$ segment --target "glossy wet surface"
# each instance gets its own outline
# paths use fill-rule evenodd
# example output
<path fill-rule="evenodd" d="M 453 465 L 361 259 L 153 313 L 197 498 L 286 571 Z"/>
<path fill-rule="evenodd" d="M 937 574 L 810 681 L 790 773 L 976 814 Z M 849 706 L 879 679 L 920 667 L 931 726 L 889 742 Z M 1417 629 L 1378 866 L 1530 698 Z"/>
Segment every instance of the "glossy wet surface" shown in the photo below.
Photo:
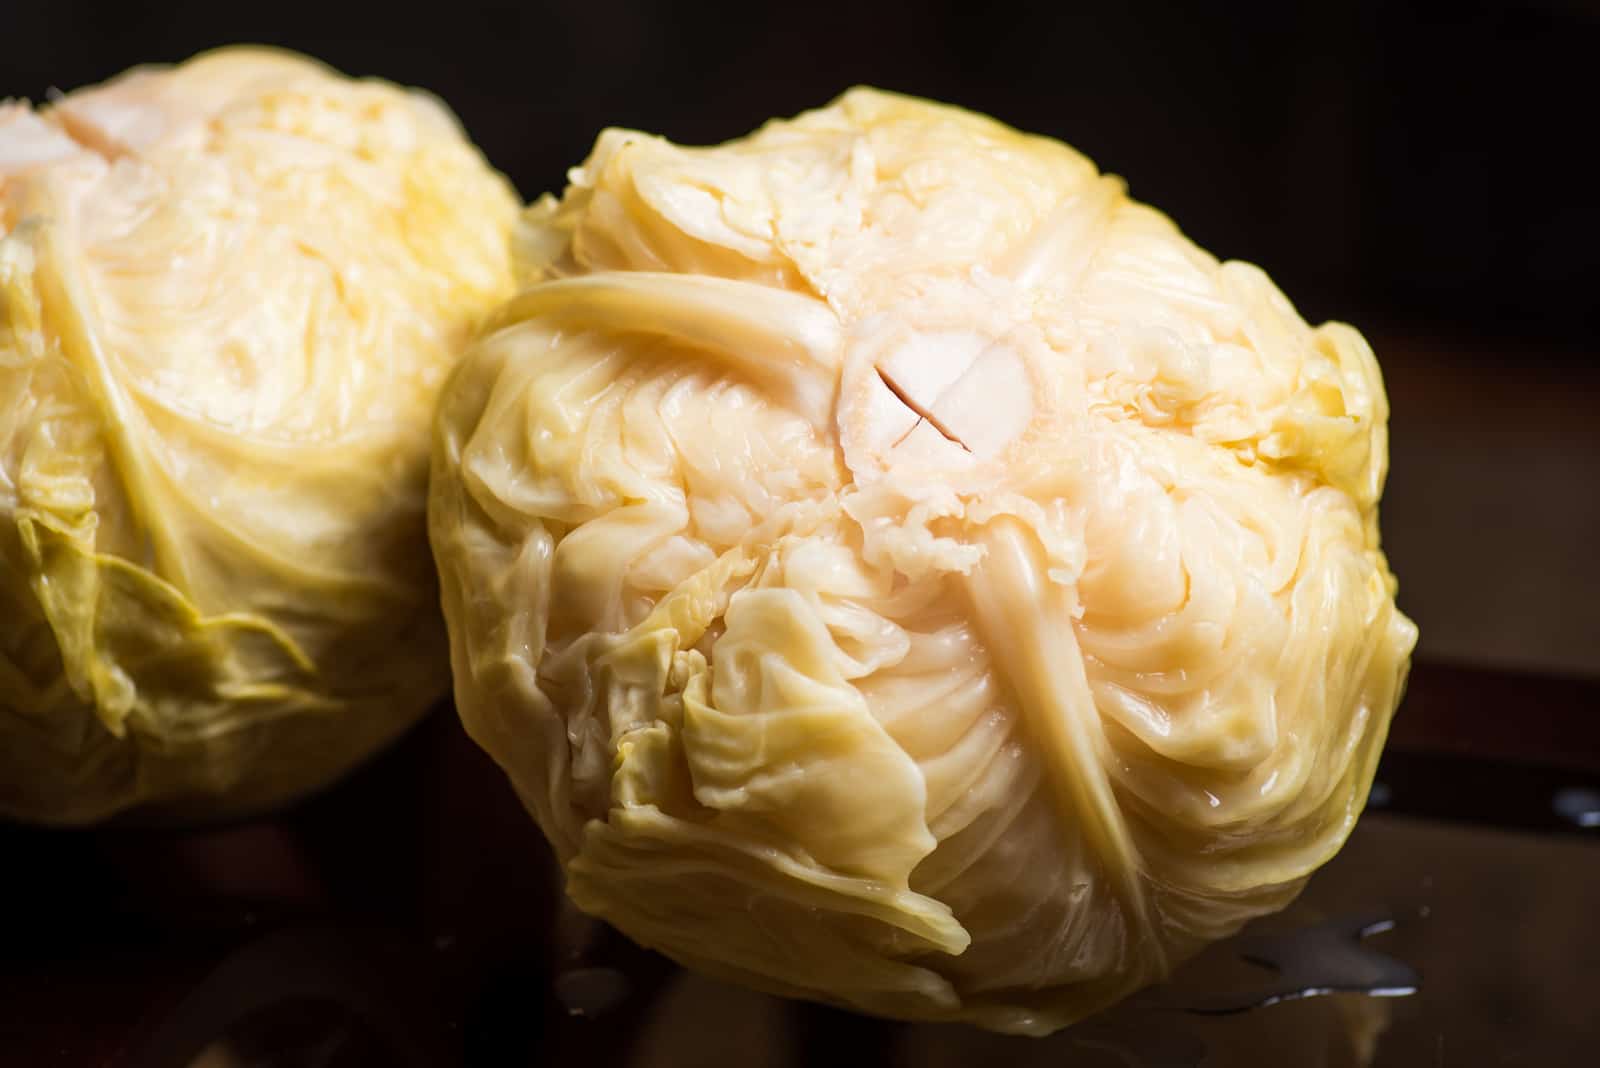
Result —
<path fill-rule="evenodd" d="M 1600 764 L 1585 730 L 1537 726 L 1594 722 L 1594 686 L 1527 684 L 1546 700 L 1498 729 L 1493 695 L 1515 688 L 1514 678 L 1429 667 L 1418 672 L 1368 813 L 1349 842 L 1291 909 L 1210 950 L 1163 986 L 1049 1040 L 1005 1038 L 957 1026 L 903 1026 L 761 996 L 688 975 L 562 906 L 541 840 L 495 769 L 443 713 L 342 786 L 272 819 L 202 830 L 1 831 L 0 1064 L 173 1068 L 351 1068 L 358 1065 L 478 1065 L 795 1066 L 816 1064 L 1173 1066 L 1282 1065 L 1587 1065 L 1600 1043 L 1591 983 L 1600 970 L 1600 826 Z"/>

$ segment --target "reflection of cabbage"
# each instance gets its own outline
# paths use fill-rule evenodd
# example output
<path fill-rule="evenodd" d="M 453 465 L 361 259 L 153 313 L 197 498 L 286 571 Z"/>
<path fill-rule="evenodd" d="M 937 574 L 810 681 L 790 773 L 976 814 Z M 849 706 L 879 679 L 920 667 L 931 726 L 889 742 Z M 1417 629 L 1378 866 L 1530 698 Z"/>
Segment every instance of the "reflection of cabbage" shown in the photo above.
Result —
<path fill-rule="evenodd" d="M 57 822 L 85 822 L 143 802 L 190 812 L 233 811 L 278 800 L 326 781 L 406 726 L 446 687 L 446 662 L 421 524 L 430 405 L 475 319 L 510 288 L 507 240 L 516 201 L 434 99 L 381 83 L 349 81 L 302 59 L 272 52 L 228 51 L 70 95 L 42 112 L 0 106 L 0 815 Z"/>
<path fill-rule="evenodd" d="M 1360 811 L 1414 641 L 1378 547 L 1376 509 L 1385 467 L 1386 404 L 1373 354 L 1350 327 L 1308 328 L 1258 268 L 1213 260 L 1070 149 L 955 110 L 860 90 L 826 108 L 717 149 L 687 150 L 639 134 L 607 132 L 562 199 L 535 205 L 518 240 L 530 286 L 457 372 L 441 406 L 430 514 L 464 722 L 505 768 L 561 855 L 575 901 L 639 939 L 709 973 L 879 1012 L 1044 1033 L 1151 980 L 1199 945 L 1285 903 L 1342 842 Z"/>

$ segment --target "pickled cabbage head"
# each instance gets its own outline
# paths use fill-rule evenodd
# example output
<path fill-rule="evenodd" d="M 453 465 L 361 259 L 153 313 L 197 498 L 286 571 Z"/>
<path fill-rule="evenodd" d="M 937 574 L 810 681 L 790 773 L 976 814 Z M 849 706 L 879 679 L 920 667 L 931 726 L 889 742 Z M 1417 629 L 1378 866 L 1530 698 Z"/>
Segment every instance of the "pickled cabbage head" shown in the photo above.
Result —
<path fill-rule="evenodd" d="M 142 804 L 184 819 L 270 804 L 325 782 L 405 727 L 448 687 L 448 660 L 424 528 L 428 428 L 438 390 L 480 317 L 512 293 L 509 237 L 519 202 L 434 98 L 383 83 L 350 80 L 300 57 L 263 50 L 222 50 L 170 69 L 142 69 L 35 110 L 0 104 L 0 816 L 63 823 L 91 821 Z"/>
<path fill-rule="evenodd" d="M 530 207 L 516 238 L 523 288 L 445 387 L 436 433 L 429 527 L 441 574 L 460 712 L 469 731 L 502 765 L 559 854 L 573 900 L 643 943 L 717 976 L 882 1014 L 1047 1033 L 1151 981 L 1198 947 L 1285 903 L 1340 846 L 1360 812 L 1416 638 L 1378 545 L 1377 507 L 1386 467 L 1386 403 L 1374 354 L 1350 326 L 1308 327 L 1259 268 L 1214 260 L 1072 149 L 952 108 L 858 89 L 826 107 L 718 147 L 690 150 L 639 133 L 607 130 L 563 194 Z"/>

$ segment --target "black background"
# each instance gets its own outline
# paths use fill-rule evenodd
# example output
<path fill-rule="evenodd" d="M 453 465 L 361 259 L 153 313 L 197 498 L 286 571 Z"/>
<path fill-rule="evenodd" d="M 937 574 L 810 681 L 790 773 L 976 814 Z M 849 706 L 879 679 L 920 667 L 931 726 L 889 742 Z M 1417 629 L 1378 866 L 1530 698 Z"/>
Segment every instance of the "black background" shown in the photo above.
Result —
<path fill-rule="evenodd" d="M 821 105 L 852 84 L 870 84 L 955 102 L 1076 145 L 1217 256 L 1261 263 L 1312 323 L 1341 318 L 1363 329 L 1381 358 L 1391 403 L 1391 474 L 1383 508 L 1384 546 L 1401 581 L 1400 604 L 1420 625 L 1423 658 L 1600 678 L 1600 418 L 1600 197 L 1590 156 L 1600 110 L 1600 0 L 1417 4 L 1330 0 L 1274 4 L 1058 3 L 1027 6 L 930 1 L 922 4 L 651 4 L 633 0 L 437 0 L 427 3 L 175 0 L 158 6 L 86 0 L 0 0 L 0 94 L 36 98 L 107 78 L 138 62 L 177 61 L 220 43 L 265 42 L 304 50 L 353 75 L 375 75 L 431 89 L 451 104 L 487 155 L 530 198 L 559 187 L 605 125 L 631 126 L 695 144 L 737 137 L 768 119 Z"/>
<path fill-rule="evenodd" d="M 1368 329 L 1395 325 L 1520 343 L 1496 352 L 1515 363 L 1524 344 L 1585 361 L 1596 330 L 1600 203 L 1587 153 L 1597 125 L 1600 5 L 1573 0 L 1399 6 L 1370 0 L 1250 5 L 1131 3 L 1018 7 L 940 1 L 914 5 L 668 4 L 597 0 L 362 5 L 178 0 L 157 6 L 67 0 L 3 3 L 0 95 L 33 97 L 99 80 L 137 62 L 178 60 L 204 47 L 244 40 L 301 48 L 352 74 L 374 74 L 432 89 L 450 102 L 489 157 L 529 196 L 558 187 L 604 125 L 627 125 L 702 144 L 739 135 L 765 119 L 821 104 L 851 84 L 865 83 L 946 99 L 1074 144 L 1178 221 L 1205 248 L 1266 266 L 1311 321 L 1344 318 Z"/>

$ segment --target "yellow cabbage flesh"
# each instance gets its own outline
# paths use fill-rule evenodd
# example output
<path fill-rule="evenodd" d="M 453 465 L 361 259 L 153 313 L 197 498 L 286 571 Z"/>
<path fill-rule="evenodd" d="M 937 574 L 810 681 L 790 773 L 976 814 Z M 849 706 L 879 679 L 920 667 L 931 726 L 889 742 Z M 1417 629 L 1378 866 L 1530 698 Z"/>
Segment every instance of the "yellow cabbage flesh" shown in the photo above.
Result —
<path fill-rule="evenodd" d="M 1308 327 L 1259 268 L 1214 260 L 1072 149 L 958 110 L 859 89 L 823 108 L 717 148 L 685 149 L 643 134 L 607 130 L 564 194 L 530 207 L 517 238 L 524 288 L 446 386 L 437 427 L 430 509 L 462 719 L 505 769 L 560 855 L 574 901 L 644 943 L 711 974 L 872 1012 L 1044 1034 L 1154 980 L 1199 946 L 1285 904 L 1342 843 L 1361 810 L 1415 638 L 1378 545 L 1377 506 L 1386 468 L 1386 403 L 1374 354 L 1350 326 Z"/>
<path fill-rule="evenodd" d="M 434 98 L 380 82 L 349 80 L 300 57 L 264 50 L 223 50 L 170 69 L 142 69 L 35 110 L 0 104 L 0 816 L 59 823 L 88 822 L 143 804 L 183 817 L 232 813 L 278 801 L 326 782 L 408 725 L 447 688 L 447 659 L 423 525 L 429 420 L 438 390 L 480 317 L 511 293 L 510 233 L 518 202 Z"/>

